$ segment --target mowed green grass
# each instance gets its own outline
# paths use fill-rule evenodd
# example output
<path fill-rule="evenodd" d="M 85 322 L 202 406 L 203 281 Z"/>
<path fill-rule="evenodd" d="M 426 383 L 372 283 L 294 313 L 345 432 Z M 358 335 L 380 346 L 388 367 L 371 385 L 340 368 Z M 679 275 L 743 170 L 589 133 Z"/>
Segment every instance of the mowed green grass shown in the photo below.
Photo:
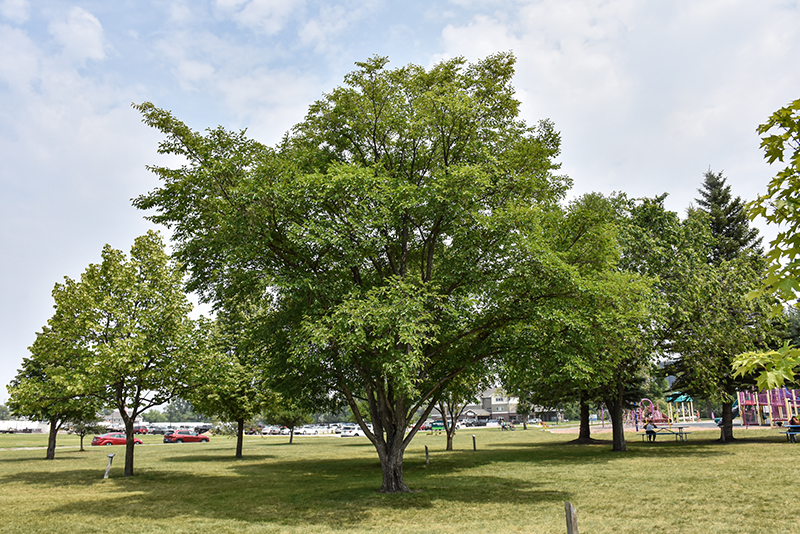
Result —
<path fill-rule="evenodd" d="M 123 479 L 124 447 L 88 447 L 85 453 L 78 450 L 78 437 L 60 435 L 55 461 L 44 461 L 44 450 L 9 450 L 14 447 L 45 446 L 46 435 L 0 435 L 0 533 L 62 532 L 285 533 L 313 532 L 382 533 L 565 533 L 564 500 L 577 506 L 580 533 L 776 533 L 797 531 L 796 509 L 800 503 L 800 445 L 789 444 L 774 430 L 736 430 L 741 442 L 725 445 L 715 443 L 718 431 L 695 432 L 685 444 L 667 440 L 651 445 L 630 434 L 628 453 L 612 453 L 609 445 L 578 446 L 566 443 L 575 436 L 535 431 L 502 432 L 492 428 L 458 433 L 453 452 L 444 452 L 444 436 L 418 435 L 406 453 L 405 476 L 413 494 L 380 495 L 381 471 L 373 448 L 365 438 L 297 437 L 291 446 L 285 437 L 247 437 L 243 460 L 234 459 L 234 440 L 215 436 L 209 444 L 162 445 L 160 436 L 147 436 L 136 450 L 136 477 Z M 102 480 L 109 452 L 116 453 L 110 479 Z M 425 465 L 424 445 L 430 447 L 431 463 Z M 472 434 L 477 436 L 478 452 L 472 450 Z"/>

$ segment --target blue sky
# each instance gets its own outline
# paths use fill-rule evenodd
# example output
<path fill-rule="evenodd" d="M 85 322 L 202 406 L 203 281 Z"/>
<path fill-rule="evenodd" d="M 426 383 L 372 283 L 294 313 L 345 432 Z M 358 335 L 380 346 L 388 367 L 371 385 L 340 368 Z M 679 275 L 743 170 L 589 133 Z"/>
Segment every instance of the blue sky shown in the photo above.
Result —
<path fill-rule="evenodd" d="M 693 201 L 705 170 L 724 171 L 735 193 L 749 200 L 766 189 L 767 180 L 777 171 L 764 163 L 755 129 L 772 111 L 800 97 L 800 6 L 797 1 L 675 0 L 539 0 L 364 1 L 260 0 L 125 1 L 0 0 L 0 303 L 0 403 L 8 399 L 4 386 L 13 377 L 34 337 L 52 314 L 51 290 L 64 276 L 77 277 L 89 263 L 98 261 L 104 243 L 128 251 L 135 237 L 151 227 L 129 200 L 157 185 L 145 165 L 166 163 L 156 152 L 159 135 L 145 127 L 129 104 L 148 101 L 170 110 L 196 130 L 222 125 L 231 129 L 247 128 L 251 136 L 271 145 L 303 117 L 309 103 L 339 84 L 354 63 L 376 54 L 388 56 L 394 66 L 413 63 L 429 67 L 445 57 L 464 56 L 471 61 L 498 51 L 512 50 L 518 59 L 515 83 L 526 121 L 551 118 L 562 135 L 562 170 L 574 179 L 574 193 L 624 191 L 635 197 L 669 193 L 668 208 L 681 212 Z"/>

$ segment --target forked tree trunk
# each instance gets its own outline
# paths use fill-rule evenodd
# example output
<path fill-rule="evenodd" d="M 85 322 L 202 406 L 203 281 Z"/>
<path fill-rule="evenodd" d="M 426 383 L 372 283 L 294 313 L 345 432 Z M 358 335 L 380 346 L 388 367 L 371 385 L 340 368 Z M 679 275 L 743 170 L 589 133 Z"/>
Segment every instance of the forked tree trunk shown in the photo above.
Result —
<path fill-rule="evenodd" d="M 237 422 L 237 442 L 235 458 L 243 458 L 243 447 L 244 425 L 244 419 L 238 419 Z"/>
<path fill-rule="evenodd" d="M 48 440 L 48 445 L 46 453 L 46 460 L 53 460 L 55 456 L 55 452 L 57 436 L 58 431 L 61 425 L 58 417 L 54 417 L 49 420 L 50 426 Z"/>
<path fill-rule="evenodd" d="M 733 433 L 733 427 L 732 402 L 722 402 L 722 415 L 720 427 L 721 433 L 720 440 L 723 444 L 734 440 Z"/>
<path fill-rule="evenodd" d="M 403 472 L 403 459 L 405 448 L 402 438 L 396 443 L 391 443 L 387 442 L 385 447 L 376 446 L 382 469 L 382 484 L 380 490 L 383 493 L 399 493 L 410 492 L 410 490 L 404 481 Z"/>

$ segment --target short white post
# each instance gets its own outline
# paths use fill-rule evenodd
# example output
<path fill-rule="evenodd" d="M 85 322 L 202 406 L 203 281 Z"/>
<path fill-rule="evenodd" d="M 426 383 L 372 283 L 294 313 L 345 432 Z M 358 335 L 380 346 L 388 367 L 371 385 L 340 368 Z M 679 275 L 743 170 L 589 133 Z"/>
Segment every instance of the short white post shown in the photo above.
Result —
<path fill-rule="evenodd" d="M 108 480 L 110 470 L 112 465 L 113 457 L 116 455 L 112 453 L 108 455 L 108 464 L 103 478 Z"/>
<path fill-rule="evenodd" d="M 578 534 L 577 514 L 576 509 L 570 502 L 566 501 L 565 502 L 566 521 L 567 527 L 567 534 Z"/>
<path fill-rule="evenodd" d="M 473 450 L 476 451 L 477 451 L 476 440 L 476 436 L 474 435 L 472 435 L 473 445 Z"/>

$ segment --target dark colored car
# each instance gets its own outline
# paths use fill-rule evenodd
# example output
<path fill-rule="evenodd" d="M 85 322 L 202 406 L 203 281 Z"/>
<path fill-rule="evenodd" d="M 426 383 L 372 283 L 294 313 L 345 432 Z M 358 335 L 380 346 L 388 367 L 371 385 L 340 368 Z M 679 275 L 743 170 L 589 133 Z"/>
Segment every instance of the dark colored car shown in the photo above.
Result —
<path fill-rule="evenodd" d="M 90 444 L 94 446 L 107 445 L 124 445 L 128 442 L 125 433 L 108 433 L 103 435 L 95 436 Z M 134 444 L 142 444 L 142 440 L 138 438 L 134 438 Z"/>
<path fill-rule="evenodd" d="M 182 429 L 180 430 L 176 430 L 171 433 L 164 434 L 163 443 L 173 443 L 196 442 L 206 442 L 210 441 L 209 436 L 198 434 L 193 430 Z"/>

